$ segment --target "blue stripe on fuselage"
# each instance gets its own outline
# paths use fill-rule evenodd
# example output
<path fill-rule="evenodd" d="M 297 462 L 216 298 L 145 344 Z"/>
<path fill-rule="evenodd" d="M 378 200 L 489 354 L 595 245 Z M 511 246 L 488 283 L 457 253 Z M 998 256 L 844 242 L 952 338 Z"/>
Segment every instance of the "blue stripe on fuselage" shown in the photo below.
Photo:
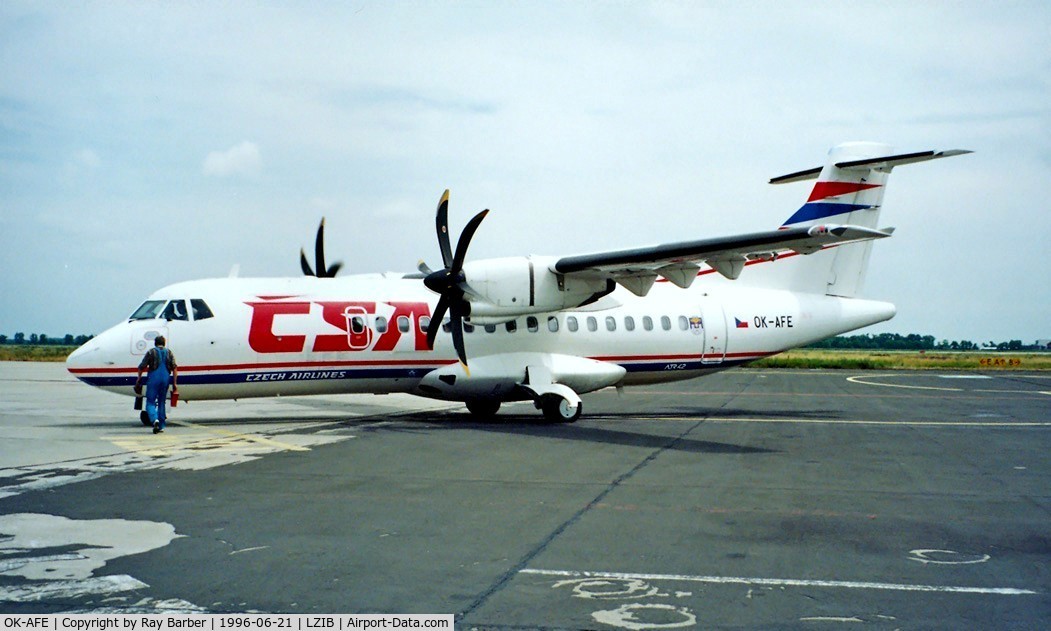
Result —
<path fill-rule="evenodd" d="M 274 382 L 290 383 L 308 381 L 366 379 L 417 379 L 442 366 L 418 367 L 313 369 L 215 373 L 209 374 L 180 374 L 178 379 L 179 385 L 205 385 Z M 744 360 L 726 360 L 710 363 L 699 361 L 680 362 L 664 360 L 657 362 L 616 362 L 630 373 L 655 372 L 666 372 L 671 370 L 684 371 L 696 370 L 716 366 L 739 365 L 757 358 Z M 136 381 L 136 376 L 77 376 L 81 381 L 96 387 L 132 387 Z"/>

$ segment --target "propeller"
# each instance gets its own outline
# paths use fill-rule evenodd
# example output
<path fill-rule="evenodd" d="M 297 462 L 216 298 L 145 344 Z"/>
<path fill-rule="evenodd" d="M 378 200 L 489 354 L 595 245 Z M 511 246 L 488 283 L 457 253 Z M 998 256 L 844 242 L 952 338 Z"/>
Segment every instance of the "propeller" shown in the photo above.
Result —
<path fill-rule="evenodd" d="M 331 267 L 326 267 L 324 253 L 324 233 L 325 219 L 322 217 L 317 233 L 315 244 L 315 264 L 317 272 L 312 269 L 305 255 L 305 251 L 301 248 L 301 257 L 300 261 L 303 272 L 306 276 L 316 276 L 320 278 L 327 278 L 335 277 L 338 272 L 342 267 L 342 262 L 336 262 Z"/>
<path fill-rule="evenodd" d="M 427 346 L 432 349 L 446 312 L 451 315 L 451 332 L 455 349 L 462 365 L 467 369 L 467 362 L 463 334 L 463 319 L 470 316 L 470 305 L 465 298 L 466 279 L 463 272 L 463 267 L 468 247 L 475 232 L 489 211 L 488 209 L 481 211 L 470 220 L 459 237 L 454 254 L 450 242 L 448 226 L 448 211 L 449 191 L 445 190 L 439 203 L 436 216 L 436 231 L 444 265 L 444 269 L 433 271 L 421 260 L 418 269 L 425 274 L 424 285 L 441 296 L 427 328 Z"/>

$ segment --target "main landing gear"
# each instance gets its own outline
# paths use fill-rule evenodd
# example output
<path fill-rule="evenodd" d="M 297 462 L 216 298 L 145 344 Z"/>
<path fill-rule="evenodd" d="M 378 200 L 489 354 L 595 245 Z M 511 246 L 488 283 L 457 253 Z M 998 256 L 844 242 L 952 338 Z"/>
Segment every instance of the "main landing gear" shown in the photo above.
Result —
<path fill-rule="evenodd" d="M 548 421 L 560 423 L 573 423 L 582 415 L 582 402 L 578 403 L 574 406 L 566 399 L 556 394 L 549 394 L 541 397 L 535 404 L 541 410 Z"/>
<path fill-rule="evenodd" d="M 500 401 L 496 400 L 470 400 L 465 402 L 468 410 L 473 416 L 480 418 L 489 418 L 495 416 L 501 405 Z"/>
<path fill-rule="evenodd" d="M 534 403 L 537 409 L 541 410 L 546 420 L 553 423 L 572 423 L 579 419 L 582 413 L 582 403 L 573 406 L 568 400 L 556 394 L 547 394 L 538 398 Z M 501 402 L 497 400 L 468 400 L 465 404 L 469 412 L 475 417 L 481 419 L 490 419 L 495 416 L 501 406 Z"/>

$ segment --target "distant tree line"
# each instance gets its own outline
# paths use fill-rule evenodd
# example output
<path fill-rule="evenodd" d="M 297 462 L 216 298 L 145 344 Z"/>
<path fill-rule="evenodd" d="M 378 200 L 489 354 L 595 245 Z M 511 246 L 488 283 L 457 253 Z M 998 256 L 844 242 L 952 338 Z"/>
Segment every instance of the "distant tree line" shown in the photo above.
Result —
<path fill-rule="evenodd" d="M 21 332 L 17 332 L 12 339 L 5 335 L 0 333 L 0 345 L 6 344 L 13 345 L 55 345 L 78 346 L 85 343 L 94 337 L 93 335 L 79 335 L 67 334 L 62 337 L 52 337 L 45 334 L 39 334 L 33 333 L 27 338 L 25 333 Z"/>
<path fill-rule="evenodd" d="M 957 351 L 997 350 L 1004 351 L 1049 350 L 1035 345 L 1026 345 L 1020 340 L 1013 340 L 998 343 L 991 341 L 981 344 L 968 340 L 951 341 L 945 340 L 936 341 L 934 336 L 914 334 L 902 335 L 894 333 L 883 333 L 879 334 L 864 334 L 833 337 L 808 345 L 807 348 L 832 349 L 878 350 L 926 350 Z"/>

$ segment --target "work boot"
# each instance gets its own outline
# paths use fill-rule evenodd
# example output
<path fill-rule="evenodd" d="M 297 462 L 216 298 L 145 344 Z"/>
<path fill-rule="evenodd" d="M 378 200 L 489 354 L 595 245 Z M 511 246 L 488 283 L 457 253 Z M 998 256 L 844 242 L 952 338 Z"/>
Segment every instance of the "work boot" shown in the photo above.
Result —
<path fill-rule="evenodd" d="M 153 424 L 153 433 L 156 434 L 161 432 L 160 422 L 156 420 Z"/>

